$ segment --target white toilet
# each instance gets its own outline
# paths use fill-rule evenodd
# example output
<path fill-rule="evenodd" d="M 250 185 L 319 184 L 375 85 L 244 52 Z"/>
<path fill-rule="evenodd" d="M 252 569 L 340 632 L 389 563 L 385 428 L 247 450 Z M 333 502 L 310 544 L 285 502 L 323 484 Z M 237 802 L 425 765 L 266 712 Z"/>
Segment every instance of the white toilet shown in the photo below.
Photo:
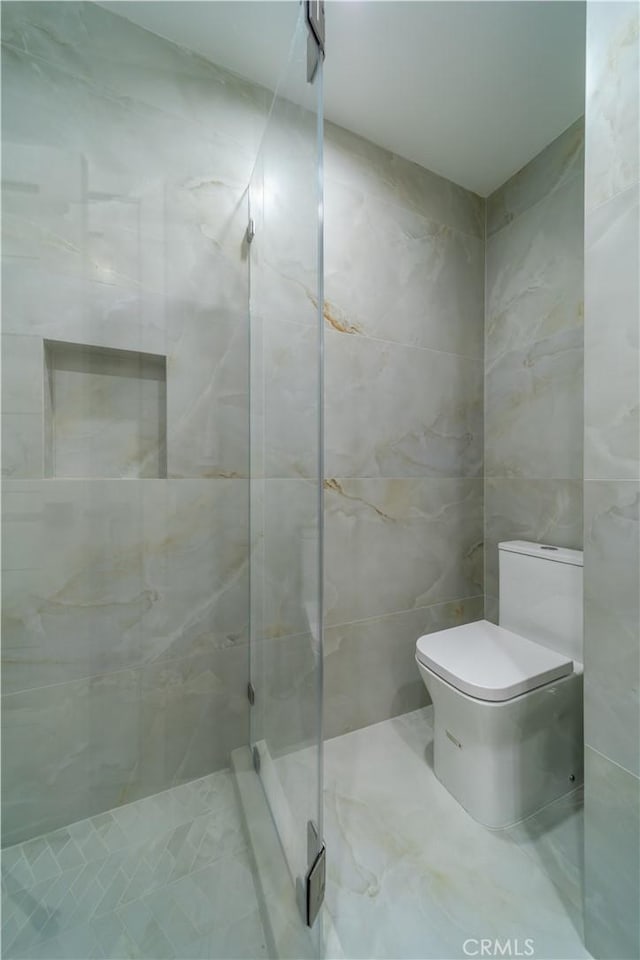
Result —
<path fill-rule="evenodd" d="M 529 816 L 548 803 L 579 786 L 583 776 L 582 673 L 583 669 L 582 552 L 521 541 L 499 543 L 499 627 L 485 620 L 436 632 L 419 638 L 416 645 L 416 661 L 434 706 L 434 768 L 436 776 L 472 817 L 490 828 L 502 828 Z"/>

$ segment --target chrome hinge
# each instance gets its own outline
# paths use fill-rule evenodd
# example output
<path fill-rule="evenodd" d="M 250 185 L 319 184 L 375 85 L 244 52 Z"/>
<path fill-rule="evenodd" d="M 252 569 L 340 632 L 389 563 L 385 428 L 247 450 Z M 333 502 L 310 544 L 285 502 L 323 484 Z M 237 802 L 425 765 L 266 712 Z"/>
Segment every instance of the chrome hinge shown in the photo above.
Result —
<path fill-rule="evenodd" d="M 250 218 L 247 225 L 246 234 L 246 240 L 248 244 L 251 244 L 255 236 L 255 226 L 253 218 Z"/>
<path fill-rule="evenodd" d="M 254 746 L 252 752 L 253 763 L 254 769 L 256 773 L 260 773 L 260 769 L 261 763 L 260 758 L 260 754 L 257 746 Z"/>
<path fill-rule="evenodd" d="M 255 690 L 252 683 L 250 681 L 247 686 L 247 697 L 250 704 L 252 707 L 255 703 Z"/>
<path fill-rule="evenodd" d="M 309 928 L 313 926 L 324 901 L 326 881 L 326 849 L 323 843 L 313 864 L 307 873 L 306 882 L 306 923 Z"/>
<path fill-rule="evenodd" d="M 308 869 L 304 880 L 299 879 L 297 884 L 299 892 L 300 909 L 303 920 L 308 927 L 313 927 L 324 901 L 326 882 L 326 848 L 324 843 L 320 841 L 315 823 L 308 821 L 307 829 Z"/>
<path fill-rule="evenodd" d="M 325 51 L 325 25 L 324 0 L 305 0 L 305 12 L 308 31 L 307 44 L 307 82 L 313 82 L 320 59 L 324 59 Z"/>

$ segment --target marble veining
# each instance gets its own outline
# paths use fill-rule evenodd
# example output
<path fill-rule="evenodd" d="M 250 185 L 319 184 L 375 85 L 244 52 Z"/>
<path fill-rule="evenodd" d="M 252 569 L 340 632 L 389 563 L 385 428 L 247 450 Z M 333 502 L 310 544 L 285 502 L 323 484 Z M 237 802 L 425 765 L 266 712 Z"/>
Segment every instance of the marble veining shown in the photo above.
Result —
<path fill-rule="evenodd" d="M 325 168 L 327 178 L 358 189 L 362 189 L 384 201 L 391 201 L 464 233 L 480 238 L 484 236 L 484 202 L 482 198 L 444 178 L 420 166 L 379 147 L 353 133 L 328 122 L 325 126 Z"/>
<path fill-rule="evenodd" d="M 2 850 L 2 923 L 3 957 L 71 960 L 143 958 L 174 960 L 228 958 L 254 959 L 268 954 L 248 852 L 229 770 L 223 771 L 101 814 Z"/>
<path fill-rule="evenodd" d="M 586 941 L 596 956 L 634 958 L 640 945 L 640 917 L 636 908 L 640 895 L 640 827 L 638 819 L 640 804 L 640 779 L 587 745 L 585 752 L 585 925 Z"/>
<path fill-rule="evenodd" d="M 5 842 L 14 842 L 226 766 L 230 750 L 246 740 L 248 706 L 244 694 L 248 656 L 248 383 L 247 264 L 243 241 L 247 212 L 246 188 L 269 107 L 268 93 L 91 3 L 13 3 L 3 11 L 3 368 L 3 521 L 3 738 Z M 55 383 L 53 401 L 44 386 L 44 340 L 154 356 L 166 369 L 166 417 L 155 417 L 154 379 L 109 391 L 106 377 L 99 384 Z M 79 479 L 49 479 L 58 470 Z M 124 480 L 144 474 L 170 479 Z"/>
<path fill-rule="evenodd" d="M 325 623 L 332 625 L 479 595 L 482 587 L 482 482 L 477 480 L 389 479 L 333 479 L 325 483 Z M 358 564 L 351 563 L 352 551 L 357 551 Z"/>
<path fill-rule="evenodd" d="M 325 186 L 325 293 L 330 310 L 326 320 L 337 330 L 480 358 L 483 351 L 483 305 L 479 292 L 483 286 L 484 246 L 482 239 L 469 236 L 398 203 L 388 203 L 361 189 L 350 188 L 328 176 Z"/>
<path fill-rule="evenodd" d="M 582 533 L 584 310 L 583 299 L 583 235 L 584 123 L 581 118 L 487 200 L 485 372 L 485 484 L 484 507 L 485 570 L 485 616 L 496 621 L 498 617 L 498 542 L 507 539 L 522 539 L 582 548 Z"/>
<path fill-rule="evenodd" d="M 590 1 L 587 10 L 587 50 L 586 105 L 587 129 L 586 210 L 589 212 L 640 180 L 640 101 L 638 97 L 637 80 L 640 69 L 640 15 L 636 2 L 607 3 Z"/>
<path fill-rule="evenodd" d="M 585 672 L 585 743 L 638 777 L 640 773 L 640 747 L 637 734 L 640 717 L 640 513 L 640 481 L 591 481 L 585 481 L 585 661 L 589 669 Z"/>
<path fill-rule="evenodd" d="M 532 938 L 535 958 L 590 957 L 581 940 L 581 864 L 582 810 L 579 796 L 564 799 L 507 831 L 489 831 L 471 819 L 437 780 L 432 769 L 432 707 L 428 707 L 327 741 L 325 745 L 325 836 L 329 852 L 326 904 L 344 955 L 353 958 L 463 958 L 463 944 L 468 937 Z M 275 761 L 284 788 L 295 807 L 296 792 L 313 762 L 313 751 L 293 751 Z"/>
<path fill-rule="evenodd" d="M 415 666 L 415 644 L 418 637 L 434 631 L 481 619 L 483 615 L 483 596 L 477 596 L 389 614 L 381 617 L 327 627 L 324 636 L 324 673 L 325 695 L 324 731 L 326 737 L 335 737 L 379 721 L 420 708 L 428 702 L 428 695 Z"/>
<path fill-rule="evenodd" d="M 156 660 L 226 648 L 246 640 L 247 570 L 247 485 L 234 480 L 140 481 L 128 485 L 116 480 L 97 480 L 85 484 L 70 480 L 6 481 L 4 496 L 5 535 L 3 544 L 7 576 L 4 603 L 3 681 L 5 693 L 139 665 Z"/>
<path fill-rule="evenodd" d="M 640 284 L 637 267 L 640 260 L 640 185 L 636 184 L 588 214 L 585 238 L 586 258 L 594 267 L 585 274 L 585 296 L 588 310 L 585 327 L 585 476 L 591 479 L 640 479 Z"/>
<path fill-rule="evenodd" d="M 584 153 L 584 118 L 579 118 L 547 147 L 487 199 L 487 236 L 491 236 L 540 201 L 553 194 L 572 179 L 583 179 Z"/>
<path fill-rule="evenodd" d="M 587 2 L 585 297 L 585 743 L 585 941 L 596 957 L 631 958 L 640 955 L 640 925 L 637 905 L 640 900 L 639 784 L 640 762 L 637 732 L 640 727 L 640 615 L 638 585 L 640 581 L 640 370 L 639 363 L 640 293 L 638 272 L 640 152 L 639 125 L 640 14 L 636 2 Z"/>
<path fill-rule="evenodd" d="M 479 477 L 482 467 L 482 408 L 483 400 L 482 361 L 475 359 L 356 336 L 346 336 L 330 329 L 325 336 L 326 358 L 325 404 L 326 428 L 326 475 L 330 477 Z"/>

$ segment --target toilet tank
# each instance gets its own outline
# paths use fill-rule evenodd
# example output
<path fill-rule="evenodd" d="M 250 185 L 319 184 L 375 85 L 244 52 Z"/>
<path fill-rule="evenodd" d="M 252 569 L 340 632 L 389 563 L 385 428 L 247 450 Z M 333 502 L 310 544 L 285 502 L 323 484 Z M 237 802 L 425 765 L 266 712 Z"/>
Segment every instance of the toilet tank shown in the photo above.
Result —
<path fill-rule="evenodd" d="M 499 625 L 572 659 L 580 665 L 583 661 L 583 555 L 581 551 L 523 541 L 511 541 L 499 543 Z"/>

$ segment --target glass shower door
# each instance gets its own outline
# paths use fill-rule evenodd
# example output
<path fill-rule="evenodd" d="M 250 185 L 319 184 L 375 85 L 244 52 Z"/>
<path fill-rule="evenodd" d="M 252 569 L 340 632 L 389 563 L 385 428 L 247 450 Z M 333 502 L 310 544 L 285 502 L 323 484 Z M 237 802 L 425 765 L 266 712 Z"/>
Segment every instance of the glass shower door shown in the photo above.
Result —
<path fill-rule="evenodd" d="M 322 834 L 322 603 L 322 196 L 321 192 L 322 64 L 318 66 L 313 82 L 307 82 L 307 26 L 302 8 L 287 66 L 277 90 L 249 190 L 249 214 L 255 233 L 250 244 L 251 480 L 251 616 L 250 671 L 252 707 L 250 737 L 254 761 L 273 817 L 303 917 L 306 913 L 307 876 L 320 851 Z"/>

